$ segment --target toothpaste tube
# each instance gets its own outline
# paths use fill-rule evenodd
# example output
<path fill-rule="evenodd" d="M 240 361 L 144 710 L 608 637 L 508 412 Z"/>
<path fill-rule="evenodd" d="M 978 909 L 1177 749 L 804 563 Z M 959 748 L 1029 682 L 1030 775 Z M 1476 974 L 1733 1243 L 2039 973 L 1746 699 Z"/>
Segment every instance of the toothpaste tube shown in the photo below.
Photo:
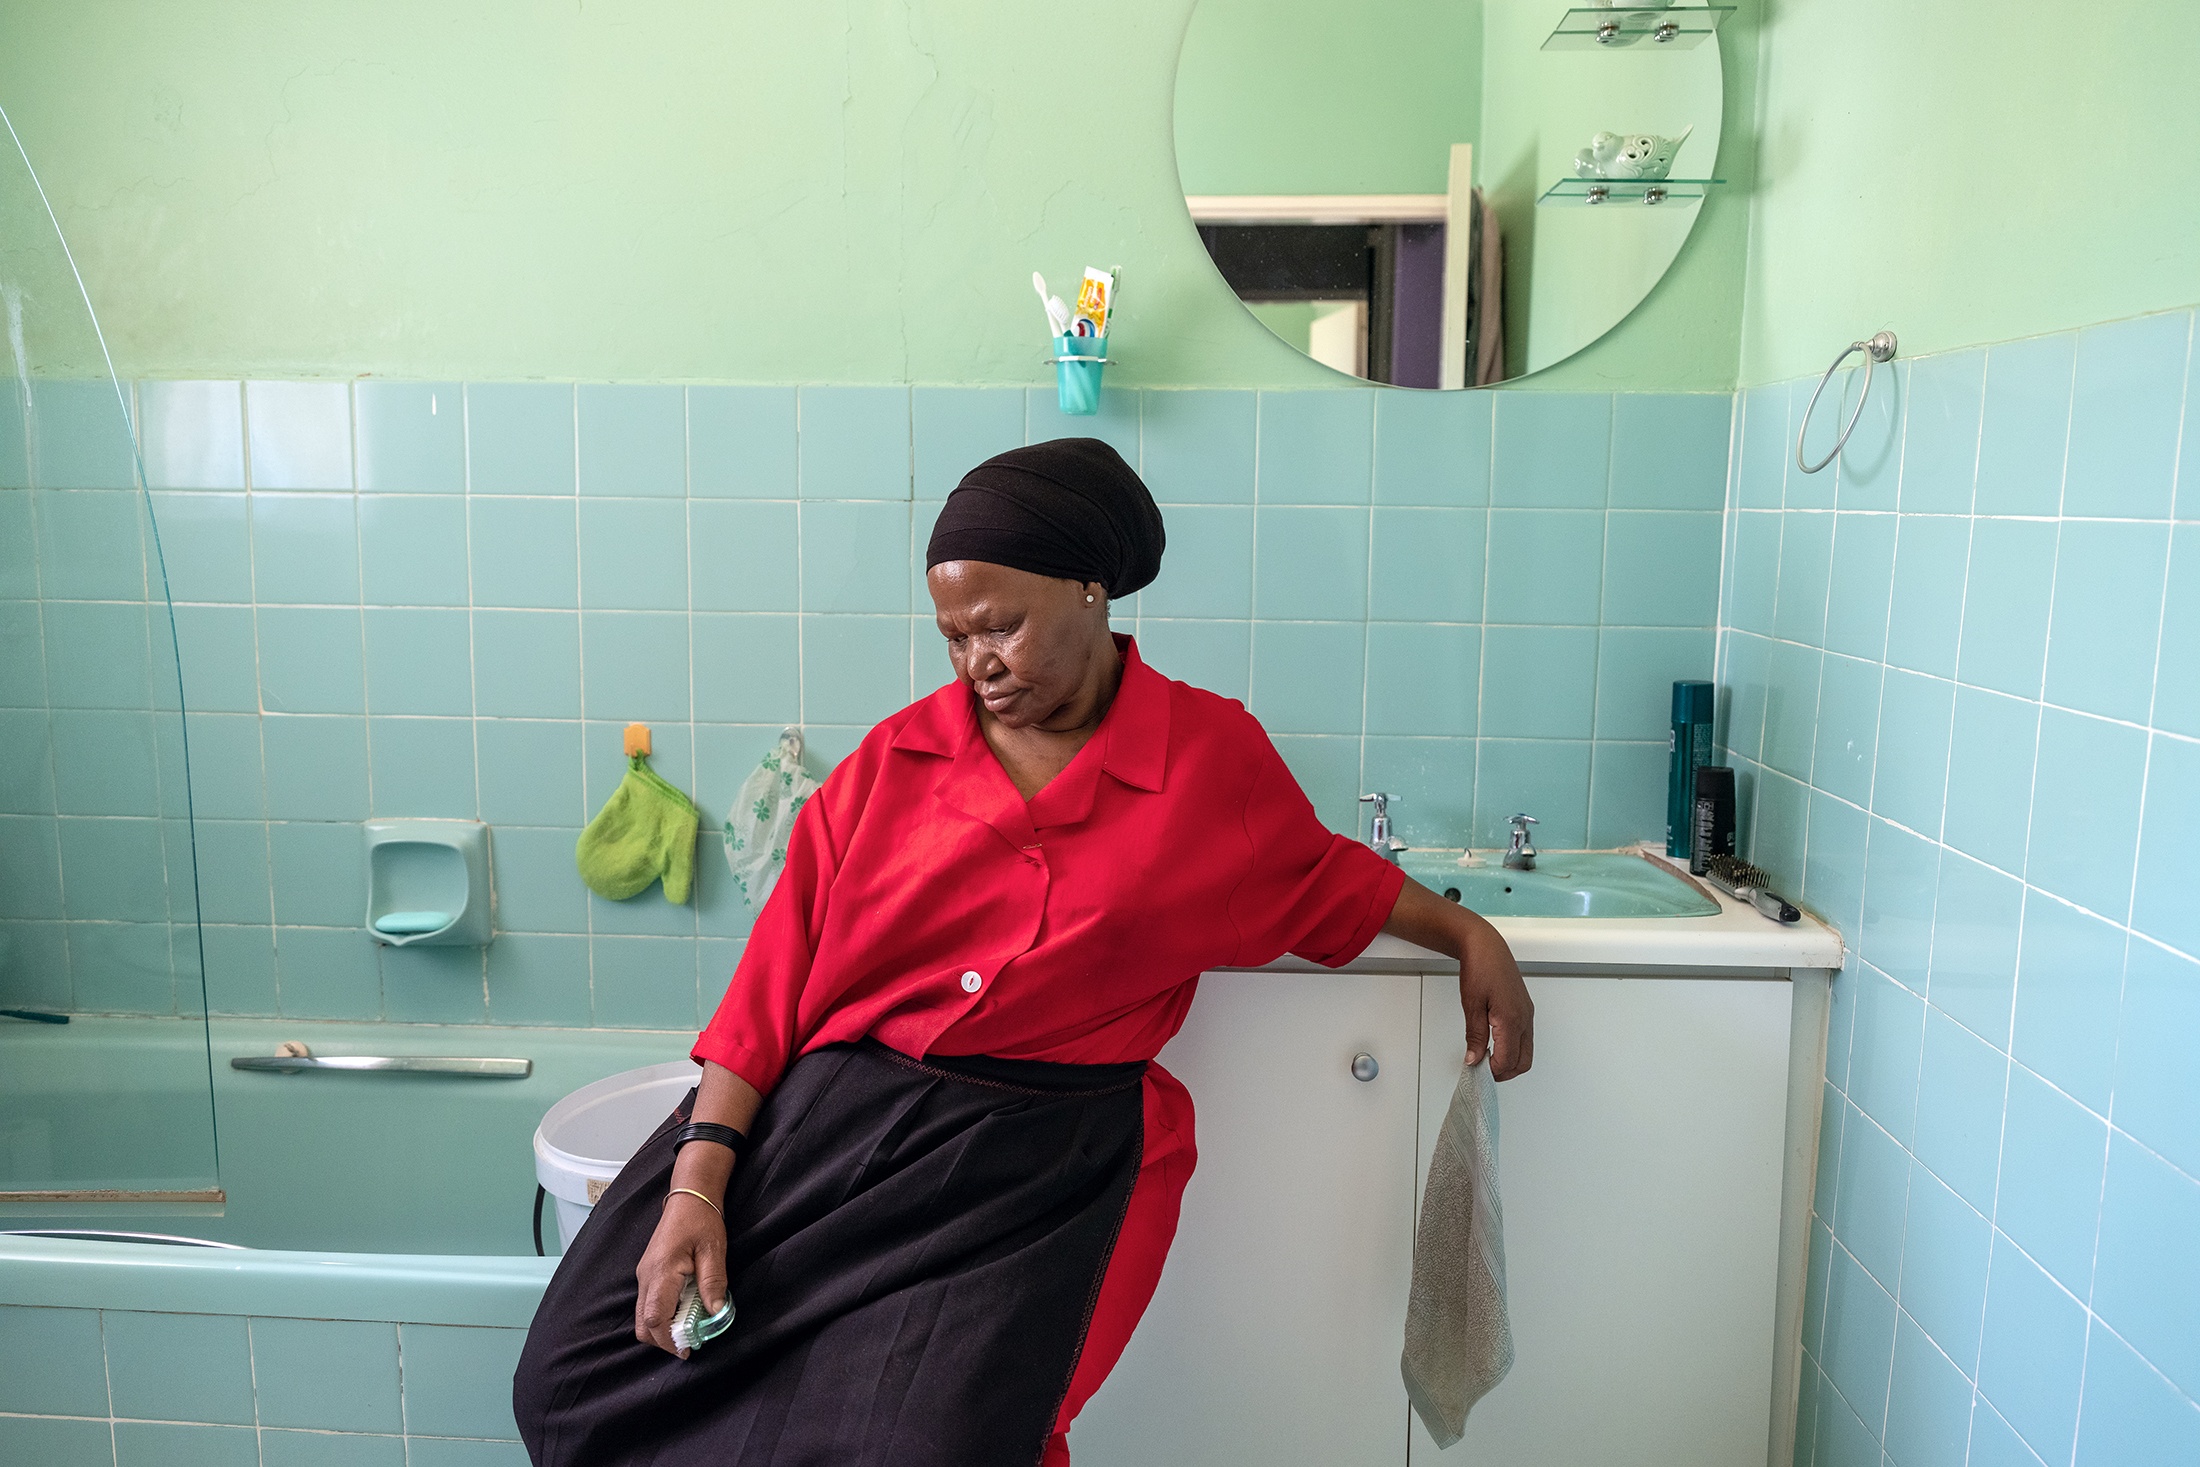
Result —
<path fill-rule="evenodd" d="M 1084 273 L 1073 315 L 1071 334 L 1082 337 L 1105 337 L 1115 295 L 1115 275 L 1089 266 Z"/>

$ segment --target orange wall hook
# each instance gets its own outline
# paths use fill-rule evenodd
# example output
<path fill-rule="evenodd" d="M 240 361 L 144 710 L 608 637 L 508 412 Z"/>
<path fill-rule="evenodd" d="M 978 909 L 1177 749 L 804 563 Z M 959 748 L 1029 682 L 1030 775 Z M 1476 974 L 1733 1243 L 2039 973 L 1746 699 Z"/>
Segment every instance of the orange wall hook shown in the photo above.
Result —
<path fill-rule="evenodd" d="M 626 726 L 624 733 L 624 747 L 626 757 L 647 756 L 652 753 L 652 743 L 651 730 L 647 724 L 636 722 Z"/>

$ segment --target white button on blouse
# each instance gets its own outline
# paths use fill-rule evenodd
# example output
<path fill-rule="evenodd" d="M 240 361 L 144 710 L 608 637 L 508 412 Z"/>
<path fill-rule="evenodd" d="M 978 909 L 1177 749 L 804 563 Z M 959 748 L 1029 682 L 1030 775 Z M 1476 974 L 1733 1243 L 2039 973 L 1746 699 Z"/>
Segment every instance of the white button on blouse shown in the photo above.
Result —
<path fill-rule="evenodd" d="M 963 973 L 961 977 L 961 986 L 966 993 L 975 993 L 979 991 L 982 983 L 981 975 L 972 969 Z"/>

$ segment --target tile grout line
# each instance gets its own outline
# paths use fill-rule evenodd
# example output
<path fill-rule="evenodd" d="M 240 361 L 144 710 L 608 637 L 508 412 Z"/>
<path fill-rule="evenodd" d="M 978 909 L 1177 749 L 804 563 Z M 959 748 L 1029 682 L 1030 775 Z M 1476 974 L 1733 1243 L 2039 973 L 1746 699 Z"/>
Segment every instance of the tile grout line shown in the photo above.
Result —
<path fill-rule="evenodd" d="M 1373 679 L 1372 652 L 1373 607 L 1375 576 L 1375 515 L 1374 482 L 1378 470 L 1380 397 L 1369 397 L 1367 440 L 1368 468 L 1366 487 L 1365 550 L 1361 586 L 1362 632 L 1359 726 L 1356 747 L 1357 758 L 1355 796 L 1371 791 L 1369 772 L 1369 709 Z M 1360 808 L 1356 798 L 1352 809 L 1353 839 L 1359 838 Z"/>
<path fill-rule="evenodd" d="M 261 1409 L 258 1394 L 256 1337 L 252 1325 L 252 1316 L 246 1314 L 244 1321 L 246 1332 L 248 1379 L 252 1398 L 253 1414 L 252 1428 L 254 1435 L 256 1452 L 264 1452 L 263 1424 L 261 1418 Z"/>
<path fill-rule="evenodd" d="M 258 507 L 250 427 L 250 396 L 245 380 L 237 382 L 240 449 L 240 472 L 246 516 L 247 591 L 251 599 L 250 614 L 253 631 L 253 738 L 257 751 L 259 820 L 266 852 L 269 905 L 268 947 L 275 1012 L 280 1016 L 284 1010 L 282 987 L 283 966 L 280 921 L 275 892 L 275 859 L 273 851 L 273 808 L 268 789 L 264 673 L 259 624 L 261 607 L 257 539 Z"/>
<path fill-rule="evenodd" d="M 1248 576 L 1247 612 L 1248 626 L 1245 705 L 1249 712 L 1254 709 L 1259 693 L 1256 677 L 1259 653 L 1259 557 L 1257 553 L 1262 499 L 1261 491 L 1264 478 L 1263 430 L 1268 412 L 1270 393 L 1256 390 L 1253 450 L 1253 479 L 1246 521 L 1247 529 L 1246 561 Z"/>
<path fill-rule="evenodd" d="M 2158 715 L 2164 638 L 2168 628 L 2167 614 L 2171 589 L 2171 572 L 2176 563 L 2176 534 L 2173 528 L 2166 537 L 2162 603 L 2158 609 L 2152 684 L 2150 688 L 2147 716 L 2148 736 L 2138 792 L 2138 824 L 2135 833 L 2132 874 L 2124 924 L 2128 932 L 2136 927 L 2140 881 L 2146 848 L 2146 821 L 2154 756 L 2158 735 L 2154 728 Z M 2172 458 L 2171 511 L 2174 515 L 2182 471 L 2183 436 L 2189 414 L 2180 414 L 2176 456 Z M 2187 319 L 2187 364 L 2182 397 L 2190 401 L 2191 359 L 2196 332 L 2193 320 Z M 2124 982 L 2128 986 L 2128 937 Z"/>
<path fill-rule="evenodd" d="M 176 908 L 179 882 L 170 834 L 167 781 L 157 745 L 158 694 L 156 690 L 153 582 L 159 569 L 161 601 L 167 616 L 169 663 L 176 675 L 178 725 L 183 715 L 181 652 L 159 550 L 158 529 L 141 451 L 142 415 L 136 381 L 126 383 L 117 378 L 114 382 L 122 410 L 130 452 L 132 487 L 126 492 L 138 519 L 138 592 L 146 612 L 144 652 L 147 675 L 143 688 L 148 728 L 157 746 L 152 765 L 154 806 L 160 841 L 161 894 L 169 990 L 169 1013 L 183 1016 L 182 979 L 175 962 Z M 191 838 L 189 794 L 183 791 L 185 833 L 192 852 L 188 858 L 193 925 L 198 919 L 195 843 Z M 200 1015 L 204 1014 L 203 960 L 200 964 Z M 178 759 L 184 758 L 184 734 L 179 726 Z"/>
<path fill-rule="evenodd" d="M 588 797 L 588 751 L 587 736 L 589 717 L 586 641 L 586 599 L 581 592 L 580 563 L 580 435 L 577 386 L 569 384 L 566 420 L 572 443 L 570 467 L 573 475 L 575 571 L 573 592 L 580 710 L 583 804 L 582 815 L 583 829 L 592 817 Z M 596 909 L 593 894 L 584 884 L 580 897 L 582 928 L 588 962 L 591 1027 L 602 1027 L 598 1010 L 597 973 Z"/>
<path fill-rule="evenodd" d="M 366 749 L 365 772 L 367 795 L 367 821 L 374 820 L 378 805 L 374 777 L 374 701 L 370 691 L 370 657 L 366 641 L 364 556 L 357 486 L 358 439 L 356 393 L 352 383 L 343 383 L 347 437 L 345 460 L 350 487 L 347 495 L 351 507 L 353 563 L 361 661 L 360 687 L 362 736 Z M 387 1019 L 390 1012 L 390 997 L 386 958 L 389 949 L 377 943 L 369 950 L 376 970 L 379 1019 Z M 361 840 L 364 845 L 365 831 L 362 821 Z"/>
<path fill-rule="evenodd" d="M 471 469 L 472 450 L 470 406 L 463 384 L 457 384 L 460 452 L 461 533 L 466 585 L 466 609 L 468 678 L 467 689 L 474 760 L 475 815 L 486 826 L 483 795 L 482 722 L 478 684 L 479 679 L 474 558 Z M 500 914 L 496 898 L 496 867 L 493 832 L 489 834 L 489 894 L 492 941 L 497 931 Z M 485 944 L 481 957 L 481 982 L 484 1022 L 495 1021 L 491 1005 L 489 945 Z M 431 387 L 431 416 L 436 415 L 438 389 Z"/>
<path fill-rule="evenodd" d="M 68 876 L 61 843 L 59 730 L 55 723 L 53 659 L 44 652 L 50 641 L 48 610 L 53 598 L 48 596 L 44 558 L 34 555 L 32 559 L 36 613 L 40 647 L 41 700 L 48 746 L 46 758 L 54 845 L 53 863 L 58 923 L 69 923 L 67 894 Z M 50 493 L 39 481 L 42 459 L 34 394 L 27 376 L 20 379 L 25 427 L 26 480 L 32 544 L 37 545 L 45 540 L 45 494 Z M 72 1010 L 79 1000 L 75 957 L 64 930 L 62 944 Z"/>
<path fill-rule="evenodd" d="M 1767 614 L 1774 633 L 1778 630 L 1779 592 L 1783 577 L 1788 520 L 1787 497 L 1787 429 L 1793 421 L 1793 384 L 1781 394 L 1782 426 L 1779 442 L 1782 454 L 1779 513 L 1774 522 L 1775 533 L 1771 551 L 1773 568 L 1770 606 Z M 1771 768 L 1767 750 L 1773 733 L 1769 683 L 1769 663 L 1767 674 L 1768 690 L 1763 720 L 1752 762 L 1765 769 Z M 1764 818 L 1764 801 L 1760 798 L 1753 801 L 1750 849 L 1754 857 Z M 1808 852 L 1808 802 L 1806 798 L 1802 848 Z M 1798 885 L 1802 873 L 1797 870 Z"/>
<path fill-rule="evenodd" d="M 1481 594 L 1473 736 L 1474 769 L 1468 799 L 1468 827 L 1462 844 L 1471 851 L 1484 828 L 1483 787 L 1487 753 L 1489 705 L 1488 690 L 1490 609 L 1497 468 L 1498 416 L 1494 397 L 1488 400 L 1489 430 L 1483 464 Z M 1494 828 L 1490 839 L 1497 839 Z"/>
<path fill-rule="evenodd" d="M 794 713 L 805 729 L 810 725 L 810 639 L 810 620 L 804 612 L 807 605 L 807 586 L 803 581 L 803 402 L 806 392 L 798 386 L 794 391 Z M 1025 438 L 1030 438 L 1030 429 L 1025 429 Z"/>
<path fill-rule="evenodd" d="M 692 413 L 690 389 L 679 387 L 681 412 L 681 499 L 680 516 L 683 533 L 683 552 L 680 569 L 685 590 L 690 764 L 689 789 L 699 791 L 701 760 L 694 694 L 696 682 L 696 638 L 697 624 L 693 514 Z M 704 1020 L 701 1007 L 703 946 L 701 927 L 701 884 L 698 872 L 691 895 L 694 905 L 694 953 L 696 1014 L 698 1025 Z M 712 832 L 708 812 L 701 812 L 698 827 L 703 837 L 695 860 L 706 860 Z"/>
<path fill-rule="evenodd" d="M 1614 430 L 1617 408 L 1615 395 L 1605 394 L 1604 486 L 1597 539 L 1597 612 L 1596 635 L 1590 643 L 1590 745 L 1583 815 L 1583 844 L 1588 845 L 1588 831 L 1594 819 L 1597 788 L 1595 741 L 1598 729 L 1599 697 L 1605 636 L 1604 619 L 1608 588 L 1606 583 L 1610 557 L 1612 514 L 1612 477 L 1615 471 Z"/>
<path fill-rule="evenodd" d="M 95 1326 L 99 1336 L 102 1365 L 103 1384 L 107 1398 L 107 1423 L 111 1457 L 117 1450 L 111 1360 L 108 1353 L 106 1330 L 108 1310 L 101 1308 L 93 1310 Z"/>

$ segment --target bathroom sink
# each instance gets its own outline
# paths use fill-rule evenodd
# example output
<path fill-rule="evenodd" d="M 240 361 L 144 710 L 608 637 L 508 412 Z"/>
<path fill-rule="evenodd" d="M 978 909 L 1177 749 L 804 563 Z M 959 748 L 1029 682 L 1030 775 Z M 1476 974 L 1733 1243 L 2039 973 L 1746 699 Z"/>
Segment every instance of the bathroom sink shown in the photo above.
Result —
<path fill-rule="evenodd" d="M 1505 869 L 1499 853 L 1476 853 L 1474 865 L 1461 865 L 1459 850 L 1417 849 L 1399 855 L 1400 867 L 1421 883 L 1487 917 L 1685 918 L 1717 915 L 1720 906 L 1692 883 L 1642 857 L 1624 852 L 1544 852 L 1531 872 Z"/>

